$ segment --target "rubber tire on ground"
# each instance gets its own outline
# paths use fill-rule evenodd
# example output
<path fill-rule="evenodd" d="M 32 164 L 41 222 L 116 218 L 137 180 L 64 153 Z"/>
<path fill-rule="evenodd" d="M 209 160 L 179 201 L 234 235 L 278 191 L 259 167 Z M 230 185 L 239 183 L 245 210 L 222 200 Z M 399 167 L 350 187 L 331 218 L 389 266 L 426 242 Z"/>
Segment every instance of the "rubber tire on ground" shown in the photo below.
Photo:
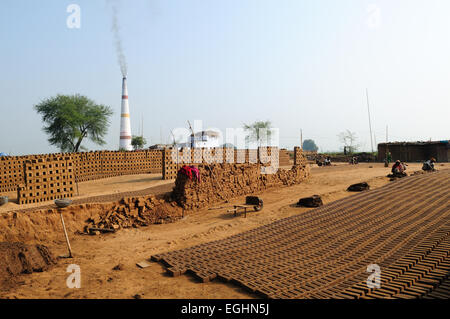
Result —
<path fill-rule="evenodd" d="M 254 206 L 254 210 L 257 211 L 258 211 L 262 210 L 263 206 L 263 200 L 261 199 L 259 200 L 259 204 L 258 206 Z"/>

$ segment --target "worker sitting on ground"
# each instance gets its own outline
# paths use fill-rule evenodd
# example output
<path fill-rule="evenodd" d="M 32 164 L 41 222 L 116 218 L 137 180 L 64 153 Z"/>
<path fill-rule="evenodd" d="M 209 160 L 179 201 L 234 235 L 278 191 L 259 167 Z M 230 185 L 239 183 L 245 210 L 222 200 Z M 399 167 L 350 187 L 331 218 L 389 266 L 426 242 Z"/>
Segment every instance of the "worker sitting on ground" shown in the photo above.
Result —
<path fill-rule="evenodd" d="M 422 169 L 425 171 L 435 171 L 434 164 L 436 162 L 435 158 L 432 157 L 432 158 L 424 162 L 423 165 Z"/>
<path fill-rule="evenodd" d="M 405 173 L 406 168 L 405 164 L 404 164 L 399 160 L 397 160 L 392 167 L 392 174 L 395 176 L 406 176 L 406 171 Z"/>

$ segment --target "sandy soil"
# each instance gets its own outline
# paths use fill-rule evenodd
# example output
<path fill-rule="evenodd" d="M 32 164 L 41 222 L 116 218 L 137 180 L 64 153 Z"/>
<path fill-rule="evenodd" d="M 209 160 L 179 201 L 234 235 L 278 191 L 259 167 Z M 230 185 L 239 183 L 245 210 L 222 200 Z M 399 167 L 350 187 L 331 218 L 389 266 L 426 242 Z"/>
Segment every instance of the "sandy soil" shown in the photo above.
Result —
<path fill-rule="evenodd" d="M 367 181 L 374 189 L 390 182 L 385 176 L 390 172 L 380 164 L 360 164 L 355 166 L 347 165 L 320 168 L 314 166 L 310 180 L 300 185 L 270 190 L 260 194 L 264 201 L 264 210 L 249 214 L 247 218 L 235 217 L 226 213 L 227 208 L 234 203 L 241 203 L 244 198 L 239 198 L 230 203 L 216 205 L 217 209 L 207 209 L 192 213 L 176 223 L 150 226 L 144 228 L 123 230 L 114 234 L 95 236 L 85 236 L 70 234 L 75 259 L 61 259 L 53 269 L 47 272 L 21 276 L 22 283 L 14 289 L 7 291 L 0 291 L 0 297 L 5 298 L 133 298 L 136 294 L 143 298 L 254 298 L 254 296 L 233 285 L 215 281 L 208 283 L 199 283 L 189 276 L 182 276 L 174 278 L 167 276 L 162 266 L 154 262 L 148 267 L 143 269 L 137 268 L 136 263 L 149 258 L 151 255 L 192 246 L 198 244 L 222 238 L 269 223 L 278 219 L 294 215 L 307 208 L 295 208 L 295 203 L 302 197 L 320 194 L 325 204 L 353 194 L 344 191 L 350 184 Z M 78 264 L 81 269 L 82 284 L 80 289 L 69 289 L 66 284 L 66 280 L 69 275 L 66 271 L 69 264 Z M 61 242 L 50 246 L 55 255 L 66 254 L 65 244 L 61 233 Z M 408 172 L 420 170 L 422 164 L 409 164 Z M 124 270 L 112 270 L 119 262 L 124 265 Z M 450 168 L 450 163 L 437 168 Z"/>
<path fill-rule="evenodd" d="M 162 174 L 137 174 L 139 175 L 118 176 L 105 179 L 82 182 L 78 184 L 79 195 L 73 197 L 73 200 L 79 200 L 94 196 L 106 195 L 141 190 L 148 188 L 172 183 L 172 181 L 162 180 Z M 0 212 L 21 210 L 31 208 L 36 208 L 52 204 L 52 201 L 34 204 L 18 205 L 17 202 L 17 192 L 10 192 L 2 195 L 8 196 L 9 201 L 6 205 L 0 206 Z M 75 190 L 75 191 L 77 195 L 77 190 Z"/>

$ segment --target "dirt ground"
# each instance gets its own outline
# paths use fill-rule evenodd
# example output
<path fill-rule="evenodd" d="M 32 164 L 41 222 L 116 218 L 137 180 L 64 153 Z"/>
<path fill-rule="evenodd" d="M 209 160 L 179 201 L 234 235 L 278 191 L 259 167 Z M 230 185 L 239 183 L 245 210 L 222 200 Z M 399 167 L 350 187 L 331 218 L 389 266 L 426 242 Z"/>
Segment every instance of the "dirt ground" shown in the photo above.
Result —
<path fill-rule="evenodd" d="M 242 203 L 244 198 L 238 198 L 230 203 L 216 205 L 215 209 L 206 209 L 192 213 L 176 223 L 157 225 L 142 228 L 122 230 L 114 234 L 87 236 L 70 234 L 71 242 L 75 258 L 71 259 L 62 259 L 50 271 L 21 276 L 21 285 L 7 291 L 0 290 L 0 298 L 132 298 L 137 295 L 141 298 L 256 298 L 240 288 L 232 285 L 216 281 L 208 283 L 199 283 L 189 276 L 169 277 L 160 264 L 151 262 L 149 267 L 143 269 L 137 268 L 136 263 L 148 258 L 152 255 L 183 248 L 219 239 L 272 222 L 281 218 L 288 217 L 307 209 L 295 207 L 295 203 L 302 197 L 320 194 L 325 204 L 350 195 L 346 190 L 350 184 L 367 181 L 373 189 L 391 182 L 385 177 L 390 171 L 381 164 L 364 164 L 353 166 L 347 164 L 321 168 L 313 167 L 311 171 L 311 177 L 307 182 L 295 186 L 269 190 L 259 194 L 264 201 L 264 207 L 262 211 L 248 214 L 247 218 L 235 217 L 225 211 L 234 203 Z M 65 271 L 70 264 L 77 264 L 81 270 L 81 288 L 69 289 L 65 283 L 69 274 Z M 48 245 L 55 255 L 66 254 L 66 247 L 61 233 L 61 243 Z M 420 170 L 421 164 L 409 164 L 408 171 Z M 123 264 L 122 270 L 112 270 L 117 264 Z M 450 168 L 450 164 L 444 164 L 437 169 Z"/>

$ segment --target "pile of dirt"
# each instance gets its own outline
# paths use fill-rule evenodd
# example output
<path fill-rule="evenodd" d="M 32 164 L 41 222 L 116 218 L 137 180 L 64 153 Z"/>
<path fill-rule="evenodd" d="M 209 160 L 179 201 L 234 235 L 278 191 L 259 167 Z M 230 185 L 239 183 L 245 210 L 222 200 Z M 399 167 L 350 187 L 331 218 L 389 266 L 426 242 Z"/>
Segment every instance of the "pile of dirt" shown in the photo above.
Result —
<path fill-rule="evenodd" d="M 48 270 L 52 265 L 56 264 L 57 260 L 46 246 L 40 245 L 28 245 L 18 242 L 14 243 L 4 242 L 0 242 L 0 284 L 1 288 L 10 286 L 14 284 L 17 276 L 21 274 L 29 274 L 35 272 L 42 272 Z"/>
<path fill-rule="evenodd" d="M 87 224 L 84 228 L 84 232 L 91 234 L 101 230 L 108 231 L 106 230 L 114 231 L 121 228 L 127 228 L 143 226 L 147 226 L 153 224 L 170 223 L 182 218 L 182 208 L 178 206 L 175 202 L 166 201 L 165 199 L 158 199 L 153 195 L 148 196 L 140 197 L 124 198 L 115 204 L 109 209 L 87 220 Z"/>
<path fill-rule="evenodd" d="M 208 165 L 204 164 L 198 166 L 200 177 L 200 181 L 195 178 L 190 178 L 180 171 L 177 176 L 172 194 L 172 198 L 182 207 L 186 209 L 193 209 L 206 207 L 216 202 L 223 201 L 239 196 L 251 194 L 262 191 L 271 187 L 290 186 L 304 181 L 309 175 L 309 167 L 305 165 L 300 165 L 294 166 L 289 170 L 279 170 L 273 174 L 263 174 L 265 168 L 268 172 L 269 167 L 265 167 L 259 164 L 216 164 Z"/>

